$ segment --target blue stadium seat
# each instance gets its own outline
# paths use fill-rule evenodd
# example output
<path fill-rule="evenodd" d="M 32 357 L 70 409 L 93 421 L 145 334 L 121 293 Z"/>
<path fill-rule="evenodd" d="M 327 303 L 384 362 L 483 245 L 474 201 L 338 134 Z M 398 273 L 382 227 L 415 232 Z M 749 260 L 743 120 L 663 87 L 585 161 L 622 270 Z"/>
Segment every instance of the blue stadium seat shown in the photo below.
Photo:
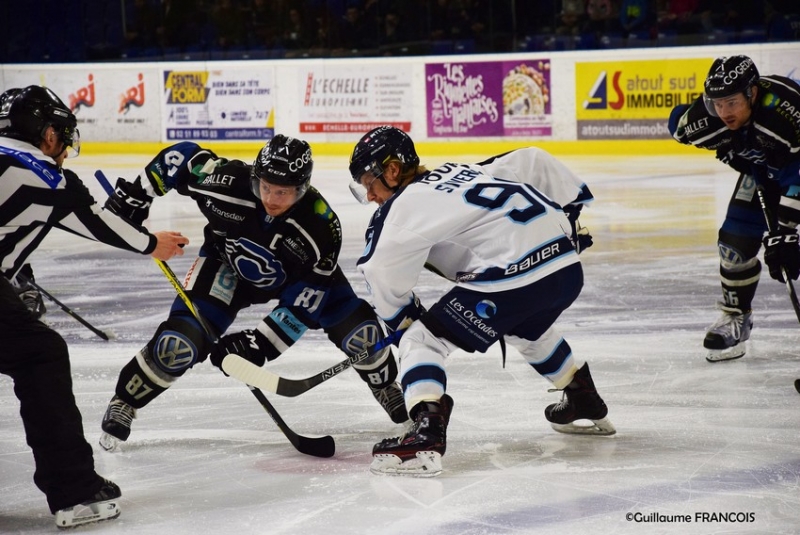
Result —
<path fill-rule="evenodd" d="M 475 48 L 476 44 L 474 39 L 466 39 L 462 40 L 456 40 L 453 44 L 453 52 L 459 54 L 470 54 L 475 52 Z"/>
<path fill-rule="evenodd" d="M 431 42 L 430 53 L 432 55 L 444 55 L 453 53 L 453 45 L 452 41 L 446 40 L 437 40 Z"/>

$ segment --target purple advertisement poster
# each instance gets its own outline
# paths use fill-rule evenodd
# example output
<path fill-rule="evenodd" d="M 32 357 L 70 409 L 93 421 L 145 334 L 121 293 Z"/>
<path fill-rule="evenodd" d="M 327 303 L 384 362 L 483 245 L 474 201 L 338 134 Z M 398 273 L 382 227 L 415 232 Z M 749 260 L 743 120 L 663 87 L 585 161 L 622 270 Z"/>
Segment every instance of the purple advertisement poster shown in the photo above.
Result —
<path fill-rule="evenodd" d="M 426 92 L 428 132 L 428 137 L 549 136 L 552 132 L 552 124 L 550 96 L 550 60 L 521 61 L 426 64 Z"/>

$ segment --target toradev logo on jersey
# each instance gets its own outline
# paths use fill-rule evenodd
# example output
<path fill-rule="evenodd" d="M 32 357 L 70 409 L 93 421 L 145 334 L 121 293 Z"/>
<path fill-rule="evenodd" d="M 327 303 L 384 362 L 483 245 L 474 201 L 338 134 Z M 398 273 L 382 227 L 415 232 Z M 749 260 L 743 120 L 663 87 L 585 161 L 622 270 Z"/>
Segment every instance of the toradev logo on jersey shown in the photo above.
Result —
<path fill-rule="evenodd" d="M 497 337 L 497 332 L 490 326 L 485 323 L 482 319 L 488 319 L 496 314 L 496 306 L 492 301 L 484 300 L 476 305 L 476 311 L 468 308 L 454 297 L 448 303 L 448 307 L 460 317 L 487 335 L 493 338 Z"/>

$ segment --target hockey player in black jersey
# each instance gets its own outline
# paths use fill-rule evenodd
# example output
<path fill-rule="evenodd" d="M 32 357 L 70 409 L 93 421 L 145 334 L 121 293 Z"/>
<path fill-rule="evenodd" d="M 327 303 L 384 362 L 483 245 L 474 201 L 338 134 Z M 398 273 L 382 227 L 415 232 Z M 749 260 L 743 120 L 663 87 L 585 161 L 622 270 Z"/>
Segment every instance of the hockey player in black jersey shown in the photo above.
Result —
<path fill-rule="evenodd" d="M 237 160 L 225 160 L 191 142 L 182 142 L 167 148 L 152 160 L 134 182 L 119 181 L 108 205 L 138 223 L 146 219 L 152 199 L 173 191 L 191 197 L 207 220 L 200 253 L 186 276 L 185 289 L 200 313 L 220 338 L 216 344 L 206 339 L 202 328 L 180 298 L 176 298 L 169 315 L 150 340 L 121 371 L 115 393 L 102 422 L 101 446 L 109 451 L 128 438 L 135 413 L 167 389 L 191 367 L 211 356 L 211 362 L 219 368 L 225 355 L 234 353 L 260 366 L 280 356 L 309 329 L 323 329 L 335 346 L 352 356 L 383 338 L 382 328 L 368 303 L 357 297 L 338 264 L 342 236 L 339 219 L 322 195 L 310 183 L 313 164 L 311 149 L 305 141 L 277 134 L 260 152 L 252 166 Z M 354 367 L 394 422 L 401 423 L 408 419 L 397 379 L 397 365 L 389 348 Z M 243 308 L 277 300 L 277 304 L 255 328 L 223 335 Z"/>
<path fill-rule="evenodd" d="M 6 91 L 0 107 L 0 258 L 0 337 L 3 341 L 3 350 L 0 354 L 0 372 L 13 379 L 28 444 L 34 453 L 35 465 L 34 482 L 45 495 L 58 527 L 64 528 L 119 516 L 119 486 L 95 473 L 92 448 L 84 439 L 81 416 L 73 395 L 68 348 L 62 337 L 42 322 L 26 306 L 11 283 L 26 264 L 27 259 L 51 229 L 57 228 L 116 247 L 166 260 L 182 252 L 179 245 L 189 243 L 186 238 L 174 232 L 150 233 L 142 227 L 132 225 L 98 206 L 76 174 L 60 167 L 67 152 L 78 153 L 80 145 L 76 117 L 51 90 L 36 85 Z"/>
<path fill-rule="evenodd" d="M 772 278 L 783 281 L 782 268 L 795 280 L 800 272 L 800 252 L 796 227 L 800 219 L 800 87 L 794 80 L 781 76 L 761 76 L 751 58 L 742 55 L 718 58 L 714 61 L 704 84 L 704 94 L 691 104 L 675 106 L 669 120 L 670 132 L 678 142 L 716 151 L 716 157 L 740 173 L 718 238 L 722 292 L 721 318 L 708 329 L 704 342 L 709 362 L 739 358 L 744 355 L 753 324 L 752 303 L 760 276 L 761 264 L 757 256 L 763 240 L 765 248 L 764 258 Z M 768 229 L 757 193 L 757 185 L 763 188 L 769 211 L 777 220 L 774 233 L 764 236 Z"/>

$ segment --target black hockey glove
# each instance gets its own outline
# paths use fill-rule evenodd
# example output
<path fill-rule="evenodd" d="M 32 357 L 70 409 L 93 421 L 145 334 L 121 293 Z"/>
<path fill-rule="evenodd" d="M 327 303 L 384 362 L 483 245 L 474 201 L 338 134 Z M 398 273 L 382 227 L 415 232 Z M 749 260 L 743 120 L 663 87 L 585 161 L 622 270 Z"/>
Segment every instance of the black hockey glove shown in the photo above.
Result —
<path fill-rule="evenodd" d="M 426 311 L 425 307 L 420 302 L 418 297 L 414 294 L 412 302 L 407 305 L 396 314 L 395 317 L 389 320 L 385 320 L 386 327 L 392 332 L 408 328 L 412 323 L 420 318 Z M 394 345 L 399 345 L 399 340 L 394 342 Z"/>
<path fill-rule="evenodd" d="M 791 279 L 796 280 L 800 274 L 800 247 L 798 247 L 798 235 L 796 230 L 784 227 L 781 227 L 778 231 L 769 234 L 762 240 L 765 247 L 764 259 L 769 269 L 770 277 L 781 282 L 785 282 L 781 268 L 785 269 L 787 276 Z"/>
<path fill-rule="evenodd" d="M 578 220 L 582 206 L 583 205 L 568 205 L 564 207 L 564 212 L 568 219 L 572 228 L 572 233 L 571 240 L 576 251 L 579 254 L 593 245 L 593 238 L 586 227 L 583 227 Z"/>
<path fill-rule="evenodd" d="M 717 149 L 716 154 L 716 158 L 740 173 L 751 174 L 752 163 L 739 155 L 732 149 L 727 147 Z"/>
<path fill-rule="evenodd" d="M 229 354 L 235 354 L 249 361 L 258 366 L 263 366 L 267 360 L 267 349 L 271 344 L 263 334 L 257 330 L 246 330 L 221 337 L 213 347 L 210 353 L 210 359 L 213 364 L 222 370 L 222 360 Z"/>
<path fill-rule="evenodd" d="M 109 211 L 137 225 L 141 226 L 145 220 L 149 215 L 149 210 L 152 199 L 145 191 L 138 182 L 132 183 L 127 182 L 123 179 L 119 178 L 116 183 L 114 194 L 109 197 L 105 203 L 104 208 Z"/>
<path fill-rule="evenodd" d="M 25 281 L 15 288 L 17 294 L 31 313 L 32 313 L 35 319 L 41 318 L 44 314 L 46 310 L 41 293 L 34 287 Z"/>

